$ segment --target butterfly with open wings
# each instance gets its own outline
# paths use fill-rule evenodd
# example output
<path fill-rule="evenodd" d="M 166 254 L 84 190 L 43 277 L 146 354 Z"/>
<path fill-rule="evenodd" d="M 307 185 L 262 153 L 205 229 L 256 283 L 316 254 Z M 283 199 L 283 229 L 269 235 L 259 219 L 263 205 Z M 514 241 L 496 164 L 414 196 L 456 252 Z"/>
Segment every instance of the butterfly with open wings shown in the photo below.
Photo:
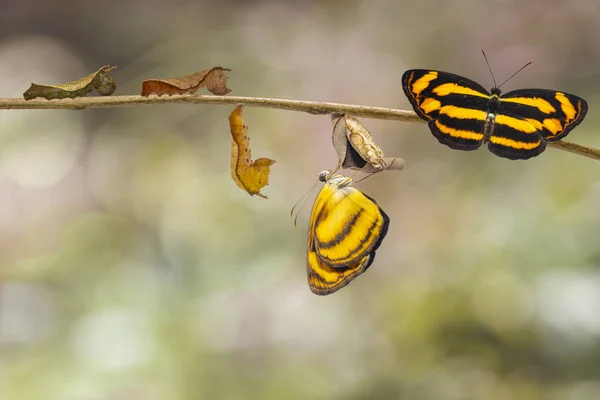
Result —
<path fill-rule="evenodd" d="M 544 151 L 548 142 L 559 141 L 584 120 L 588 107 L 586 101 L 578 96 L 559 91 L 543 89 L 519 89 L 503 94 L 497 85 L 489 92 L 476 82 L 461 76 L 446 72 L 420 69 L 413 69 L 405 72 L 402 78 L 403 89 L 414 110 L 422 119 L 426 120 L 433 135 L 442 143 L 453 149 L 464 150 L 475 150 L 486 142 L 490 151 L 501 157 L 514 160 L 533 158 Z"/>

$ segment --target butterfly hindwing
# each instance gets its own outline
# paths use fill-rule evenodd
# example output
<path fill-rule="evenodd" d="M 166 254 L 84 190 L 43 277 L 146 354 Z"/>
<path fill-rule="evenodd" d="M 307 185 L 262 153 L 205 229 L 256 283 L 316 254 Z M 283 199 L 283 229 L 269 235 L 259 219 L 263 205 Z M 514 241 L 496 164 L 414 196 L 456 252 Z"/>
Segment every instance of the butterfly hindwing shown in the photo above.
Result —
<path fill-rule="evenodd" d="M 332 267 L 325 264 L 318 258 L 314 245 L 308 249 L 307 262 L 307 274 L 309 286 L 312 292 L 319 295 L 326 295 L 334 292 L 346 286 L 355 278 L 367 270 L 374 260 L 374 256 L 369 255 L 349 265 L 341 267 Z"/>
<path fill-rule="evenodd" d="M 389 218 L 375 200 L 356 189 L 350 186 L 351 180 L 340 175 L 332 175 L 327 177 L 326 183 L 317 196 L 311 214 L 308 235 L 307 267 L 309 287 L 314 293 L 324 295 L 332 293 L 343 287 L 366 270 L 372 263 L 375 257 L 375 252 L 387 233 Z"/>
<path fill-rule="evenodd" d="M 416 113 L 427 122 L 432 133 L 441 143 L 458 150 L 474 150 L 486 142 L 491 152 L 499 156 L 510 159 L 527 159 L 538 155 L 545 150 L 547 141 L 556 141 L 563 138 L 584 119 L 587 111 L 587 103 L 581 97 L 558 91 L 543 89 L 520 89 L 501 95 L 499 88 L 493 88 L 491 94 L 476 82 L 458 75 L 440 71 L 426 70 L 409 70 L 404 73 L 402 80 L 404 91 Z"/>
<path fill-rule="evenodd" d="M 470 119 L 458 119 L 447 114 L 450 110 L 452 106 L 444 106 L 441 111 L 438 118 L 428 123 L 431 132 L 437 138 L 439 142 L 453 149 L 466 151 L 475 150 L 481 146 L 483 137 L 484 120 Z"/>
<path fill-rule="evenodd" d="M 540 136 L 539 131 L 536 126 L 532 121 L 522 118 L 517 115 L 509 115 L 507 112 L 496 116 L 493 130 L 488 140 L 488 147 L 491 152 L 501 157 L 509 159 L 527 159 L 538 155 L 546 149 L 546 141 Z"/>

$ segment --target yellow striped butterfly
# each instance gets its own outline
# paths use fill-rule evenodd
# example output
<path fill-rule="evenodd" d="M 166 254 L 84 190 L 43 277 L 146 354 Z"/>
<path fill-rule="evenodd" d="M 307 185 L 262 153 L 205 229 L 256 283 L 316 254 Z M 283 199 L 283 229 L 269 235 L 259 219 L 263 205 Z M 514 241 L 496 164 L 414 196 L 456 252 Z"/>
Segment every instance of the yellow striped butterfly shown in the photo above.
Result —
<path fill-rule="evenodd" d="M 333 293 L 347 285 L 358 276 L 367 270 L 374 260 L 376 251 L 387 233 L 389 222 L 389 218 L 376 201 L 352 186 L 352 179 L 326 170 L 319 173 L 319 180 L 325 183 L 315 199 L 310 218 L 308 234 L 307 270 L 309 287 L 314 294 L 327 295 Z"/>
<path fill-rule="evenodd" d="M 487 143 L 490 151 L 501 157 L 514 160 L 531 158 L 538 155 L 544 151 L 548 142 L 561 140 L 584 119 L 588 106 L 585 100 L 577 96 L 559 91 L 543 89 L 519 89 L 501 95 L 500 87 L 495 84 L 490 93 L 479 84 L 467 78 L 446 72 L 432 70 L 415 69 L 404 72 L 402 79 L 403 89 L 415 112 L 423 119 L 428 121 L 429 129 L 439 142 L 453 149 L 472 151 Z"/>

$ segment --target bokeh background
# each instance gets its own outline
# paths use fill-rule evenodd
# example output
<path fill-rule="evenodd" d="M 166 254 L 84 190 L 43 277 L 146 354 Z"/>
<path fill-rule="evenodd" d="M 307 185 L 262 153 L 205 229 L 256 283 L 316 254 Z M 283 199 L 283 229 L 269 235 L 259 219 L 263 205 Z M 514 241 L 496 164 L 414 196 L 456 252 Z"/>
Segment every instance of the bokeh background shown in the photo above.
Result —
<path fill-rule="evenodd" d="M 307 287 L 305 272 L 306 232 L 312 196 L 294 228 L 288 212 L 314 183 L 320 170 L 336 166 L 329 117 L 260 108 L 246 108 L 254 156 L 275 158 L 266 200 L 246 195 L 229 178 L 230 136 L 227 118 L 233 106 L 161 105 L 76 111 L 0 110 L 0 398 L 25 400 L 308 399 L 600 399 L 600 163 L 551 148 L 537 158 L 518 162 L 500 159 L 485 149 L 459 153 L 439 144 L 424 125 L 363 119 L 387 155 L 406 158 L 406 170 L 380 173 L 357 186 L 377 199 L 391 218 L 390 230 L 371 269 L 342 291 L 327 297 L 314 296 Z M 529 87 L 555 88 L 580 95 L 590 103 L 588 117 L 566 140 L 599 148 L 600 23 L 600 3 L 595 0 L 420 1 L 372 0 L 324 1 L 224 0 L 216 1 L 148 0 L 116 1 L 0 0 L 0 97 L 20 97 L 30 83 L 62 83 L 87 74 L 106 64 L 118 65 L 116 94 L 139 94 L 142 79 L 181 76 L 219 64 L 229 68 L 231 95 L 327 101 L 410 109 L 399 82 L 404 69 L 435 68 L 467 76 L 491 88 L 492 80 L 479 49 L 485 49 L 498 82 L 529 61 L 535 62 L 503 87 L 507 90 Z"/>

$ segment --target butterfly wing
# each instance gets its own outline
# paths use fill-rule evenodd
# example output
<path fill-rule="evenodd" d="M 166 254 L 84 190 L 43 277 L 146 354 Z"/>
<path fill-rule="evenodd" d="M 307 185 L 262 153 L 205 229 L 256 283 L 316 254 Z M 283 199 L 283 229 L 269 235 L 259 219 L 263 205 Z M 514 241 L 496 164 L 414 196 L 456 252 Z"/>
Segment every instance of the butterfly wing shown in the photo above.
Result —
<path fill-rule="evenodd" d="M 479 148 L 483 142 L 484 135 L 483 134 L 484 122 L 481 118 L 485 115 L 485 112 L 478 113 L 477 119 L 457 119 L 449 116 L 450 106 L 445 106 L 441 108 L 440 117 L 428 123 L 430 131 L 439 142 L 455 150 L 471 151 Z M 479 110 L 470 110 L 473 115 Z"/>
<path fill-rule="evenodd" d="M 542 136 L 548 141 L 556 141 L 561 139 L 582 122 L 586 115 L 588 107 L 587 102 L 578 96 L 558 91 L 542 89 L 520 89 L 503 94 L 500 99 L 503 113 L 510 115 L 517 115 L 533 124 Z"/>
<path fill-rule="evenodd" d="M 405 71 L 402 77 L 402 83 L 403 89 L 415 112 L 422 118 L 429 121 L 437 119 L 439 115 L 440 108 L 445 105 L 451 105 L 465 107 L 470 109 L 478 107 L 481 103 L 489 100 L 489 95 L 488 91 L 476 82 L 464 77 L 454 74 L 441 71 L 417 69 Z"/>
<path fill-rule="evenodd" d="M 313 293 L 320 295 L 327 295 L 335 292 L 349 284 L 354 279 L 365 271 L 372 263 L 374 259 L 374 253 L 367 256 L 349 265 L 341 267 L 332 267 L 325 264 L 318 258 L 314 244 L 309 235 L 309 244 L 307 260 L 307 274 L 309 287 Z"/>
<path fill-rule="evenodd" d="M 490 97 L 488 91 L 476 82 L 456 74 L 440 71 L 415 69 L 406 71 L 403 75 L 402 80 L 403 89 L 414 110 L 422 119 L 426 120 L 432 133 L 440 143 L 459 150 L 474 150 L 481 146 L 483 139 L 483 130 L 487 114 L 484 110 Z"/>
<path fill-rule="evenodd" d="M 492 132 L 489 138 L 488 147 L 491 152 L 501 157 L 516 160 L 520 159 L 524 160 L 538 155 L 545 150 L 547 141 L 543 137 L 540 131 L 541 125 L 535 120 L 521 117 L 520 115 L 508 113 L 507 110 L 499 110 L 494 119 L 494 123 Z"/>
<path fill-rule="evenodd" d="M 326 295 L 334 292 L 346 286 L 354 279 L 368 269 L 375 257 L 375 251 L 380 245 L 387 232 L 389 224 L 389 218 L 374 200 L 356 189 L 349 187 L 340 188 L 331 184 L 326 184 L 318 194 L 312 209 L 309 225 L 308 236 L 307 273 L 309 286 L 312 292 L 319 295 Z M 373 232 L 365 233 L 365 223 L 369 215 L 374 215 L 372 223 Z M 369 236 L 367 242 L 362 244 L 360 238 Z M 348 196 L 354 196 L 355 200 L 348 204 Z M 354 219 L 357 215 L 362 214 L 364 208 L 365 216 Z M 322 248 L 317 246 L 323 243 L 327 244 Z M 334 242 L 338 237 L 339 243 Z"/>
<path fill-rule="evenodd" d="M 314 226 L 314 244 L 317 255 L 322 262 L 333 267 L 345 266 L 363 258 L 376 249 L 382 238 L 387 232 L 389 218 L 383 211 L 376 201 L 351 186 L 339 187 L 327 183 L 320 193 L 318 197 L 322 195 L 327 196 L 315 217 Z"/>

